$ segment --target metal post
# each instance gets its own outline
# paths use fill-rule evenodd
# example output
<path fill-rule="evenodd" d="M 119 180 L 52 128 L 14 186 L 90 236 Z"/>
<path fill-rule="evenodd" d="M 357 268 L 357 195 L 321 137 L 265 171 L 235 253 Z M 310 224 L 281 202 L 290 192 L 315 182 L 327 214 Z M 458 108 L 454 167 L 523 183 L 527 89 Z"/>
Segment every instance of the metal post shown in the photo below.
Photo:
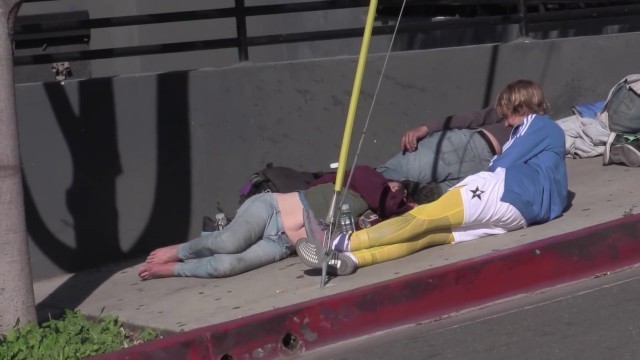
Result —
<path fill-rule="evenodd" d="M 236 24 L 238 44 L 238 54 L 240 62 L 247 61 L 249 57 L 248 53 L 247 36 L 246 17 L 244 12 L 245 6 L 244 0 L 235 0 L 236 18 Z"/>
<path fill-rule="evenodd" d="M 525 0 L 519 0 L 518 7 L 518 12 L 520 16 L 519 33 L 521 34 L 519 34 L 521 38 L 528 37 L 528 33 L 526 19 L 526 15 L 527 11 L 526 7 Z"/>
<path fill-rule="evenodd" d="M 375 18 L 378 0 L 371 0 L 369 5 L 361 47 L 357 65 L 355 77 L 346 121 L 344 129 L 342 143 L 340 151 L 333 196 L 331 208 L 329 210 L 327 220 L 334 224 L 336 218 L 335 214 L 337 203 L 337 198 L 343 186 L 344 178 L 347 162 L 349 148 L 361 87 L 371 39 L 373 25 Z M 325 286 L 327 275 L 327 265 L 329 261 L 329 253 L 330 239 L 328 239 L 322 266 L 322 272 L 321 287 Z"/>

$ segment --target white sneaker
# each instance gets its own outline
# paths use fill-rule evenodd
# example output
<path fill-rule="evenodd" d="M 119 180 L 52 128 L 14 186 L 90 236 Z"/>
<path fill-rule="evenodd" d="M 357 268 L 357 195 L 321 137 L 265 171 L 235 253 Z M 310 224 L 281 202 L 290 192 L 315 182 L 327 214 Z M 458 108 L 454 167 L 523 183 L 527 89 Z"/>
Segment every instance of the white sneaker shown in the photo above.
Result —
<path fill-rule="evenodd" d="M 344 253 L 339 253 L 334 251 L 330 256 L 328 263 L 327 271 L 332 274 L 340 276 L 350 275 L 354 273 L 357 268 L 357 264 L 351 257 Z"/>
<path fill-rule="evenodd" d="M 636 139 L 621 145 L 613 145 L 610 151 L 610 161 L 621 164 L 631 167 L 640 167 L 640 139 Z"/>

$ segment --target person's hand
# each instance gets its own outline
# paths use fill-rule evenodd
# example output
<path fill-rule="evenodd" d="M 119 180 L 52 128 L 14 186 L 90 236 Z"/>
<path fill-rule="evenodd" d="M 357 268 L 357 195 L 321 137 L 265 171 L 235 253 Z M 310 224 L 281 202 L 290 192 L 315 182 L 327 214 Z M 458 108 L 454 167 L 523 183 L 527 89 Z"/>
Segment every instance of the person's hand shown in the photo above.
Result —
<path fill-rule="evenodd" d="M 401 147 L 402 151 L 412 152 L 416 150 L 418 141 L 427 136 L 428 132 L 428 127 L 425 125 L 420 125 L 420 126 L 405 133 L 401 140 Z"/>

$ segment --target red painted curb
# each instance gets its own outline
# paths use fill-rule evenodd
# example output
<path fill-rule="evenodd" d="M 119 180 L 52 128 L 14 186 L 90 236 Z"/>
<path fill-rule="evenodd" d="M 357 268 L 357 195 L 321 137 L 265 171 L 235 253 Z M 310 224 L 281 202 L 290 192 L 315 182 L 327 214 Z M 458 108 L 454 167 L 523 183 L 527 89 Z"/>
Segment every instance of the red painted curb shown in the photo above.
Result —
<path fill-rule="evenodd" d="M 223 360 L 260 358 L 269 359 L 301 352 L 382 330 L 434 318 L 510 296 L 525 293 L 640 263 L 640 215 L 632 215 L 616 220 L 491 254 L 424 271 L 342 293 L 316 299 L 231 321 L 201 328 L 93 358 L 102 360 L 125 359 L 200 359 Z"/>

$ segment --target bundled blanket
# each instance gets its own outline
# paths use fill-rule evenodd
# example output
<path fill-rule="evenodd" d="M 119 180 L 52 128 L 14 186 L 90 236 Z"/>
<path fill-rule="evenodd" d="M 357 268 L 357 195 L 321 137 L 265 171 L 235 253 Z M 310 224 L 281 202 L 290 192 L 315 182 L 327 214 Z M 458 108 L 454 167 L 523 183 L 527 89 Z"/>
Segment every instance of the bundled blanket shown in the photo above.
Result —
<path fill-rule="evenodd" d="M 574 115 L 561 119 L 557 120 L 557 122 L 563 130 L 565 134 L 565 144 L 567 156 L 575 158 L 586 158 L 598 156 L 603 154 L 605 145 L 610 131 L 605 123 L 599 119 L 598 115 L 604 106 L 604 101 L 577 105 L 572 108 Z"/>

